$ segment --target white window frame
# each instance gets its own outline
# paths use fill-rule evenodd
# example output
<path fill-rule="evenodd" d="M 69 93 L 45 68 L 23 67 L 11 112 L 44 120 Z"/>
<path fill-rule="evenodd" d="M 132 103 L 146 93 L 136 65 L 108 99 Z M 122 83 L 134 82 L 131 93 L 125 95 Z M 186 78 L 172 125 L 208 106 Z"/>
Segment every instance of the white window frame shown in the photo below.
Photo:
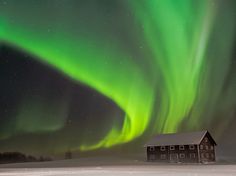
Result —
<path fill-rule="evenodd" d="M 193 159 L 191 158 L 196 158 L 196 154 L 194 153 L 190 153 L 190 158 Z"/>
<path fill-rule="evenodd" d="M 175 146 L 171 145 L 170 148 L 170 150 L 173 150 L 171 151 L 175 150 Z"/>
<path fill-rule="evenodd" d="M 160 151 L 165 151 L 166 149 L 166 147 L 164 146 L 160 146 Z"/>
<path fill-rule="evenodd" d="M 161 154 L 160 157 L 160 159 L 165 160 L 166 158 L 166 154 Z"/>
<path fill-rule="evenodd" d="M 155 147 L 154 146 L 150 146 L 149 151 L 155 151 Z"/>
<path fill-rule="evenodd" d="M 149 159 L 152 160 L 156 160 L 156 158 L 155 154 L 150 154 Z"/>
<path fill-rule="evenodd" d="M 170 160 L 174 161 L 174 160 L 178 159 L 178 154 L 176 153 L 170 153 Z"/>
<path fill-rule="evenodd" d="M 195 146 L 193 145 L 189 145 L 189 149 L 191 150 L 194 150 L 195 148 Z"/>
<path fill-rule="evenodd" d="M 179 148 L 179 150 L 184 150 L 185 148 L 185 146 L 184 145 L 180 145 Z"/>
<path fill-rule="evenodd" d="M 185 159 L 185 154 L 184 153 L 180 153 L 179 156 L 179 157 L 183 159 L 184 157 Z"/>

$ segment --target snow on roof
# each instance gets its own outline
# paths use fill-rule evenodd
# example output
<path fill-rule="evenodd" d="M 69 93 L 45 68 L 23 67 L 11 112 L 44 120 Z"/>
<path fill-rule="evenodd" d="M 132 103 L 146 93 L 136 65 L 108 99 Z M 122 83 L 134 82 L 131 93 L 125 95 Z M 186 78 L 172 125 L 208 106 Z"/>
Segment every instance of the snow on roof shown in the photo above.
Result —
<path fill-rule="evenodd" d="M 184 133 L 177 133 L 161 134 L 154 137 L 149 141 L 145 144 L 145 148 L 147 146 L 160 146 L 177 145 L 187 145 L 196 144 L 200 144 L 200 143 L 205 135 L 208 133 L 210 137 L 213 141 L 216 146 L 216 144 L 214 140 L 211 136 L 207 130 L 203 131 L 194 132 Z"/>

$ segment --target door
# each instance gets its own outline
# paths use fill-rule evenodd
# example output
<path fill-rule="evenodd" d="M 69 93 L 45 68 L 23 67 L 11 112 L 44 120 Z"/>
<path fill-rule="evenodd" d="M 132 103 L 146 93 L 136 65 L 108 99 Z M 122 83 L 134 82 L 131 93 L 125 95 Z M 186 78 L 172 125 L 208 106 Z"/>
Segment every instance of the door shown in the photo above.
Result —
<path fill-rule="evenodd" d="M 174 153 L 170 154 L 170 162 L 178 162 L 179 161 L 178 156 L 178 154 L 177 153 Z"/>

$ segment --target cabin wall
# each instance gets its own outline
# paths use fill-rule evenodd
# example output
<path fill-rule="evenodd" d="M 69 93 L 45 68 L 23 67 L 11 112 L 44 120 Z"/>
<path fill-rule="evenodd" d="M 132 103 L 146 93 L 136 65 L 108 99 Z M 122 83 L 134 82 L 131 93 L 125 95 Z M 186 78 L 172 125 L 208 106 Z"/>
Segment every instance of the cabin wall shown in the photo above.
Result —
<path fill-rule="evenodd" d="M 164 161 L 168 160 L 168 150 L 161 151 L 163 150 L 160 149 L 162 148 L 158 146 L 155 146 L 151 147 L 147 147 L 147 160 L 150 161 Z"/>
<path fill-rule="evenodd" d="M 202 140 L 199 146 L 199 152 L 200 158 L 200 162 L 215 162 L 216 159 L 215 154 L 215 147 L 213 142 L 209 136 L 207 134 Z"/>
<path fill-rule="evenodd" d="M 193 140 L 196 145 L 182 145 L 154 146 L 149 146 L 145 149 L 147 149 L 147 159 L 148 161 L 169 162 L 185 162 L 189 163 L 208 162 L 214 162 L 216 161 L 215 150 L 215 146 L 216 144 L 214 140 L 209 133 L 210 132 L 204 132 L 204 134 L 203 134 L 196 139 L 194 138 L 192 138 L 196 140 Z M 181 137 L 179 137 L 180 141 L 175 143 L 177 143 L 181 142 Z M 159 144 L 162 145 L 161 141 Z M 171 137 L 170 140 L 171 142 Z"/>
<path fill-rule="evenodd" d="M 174 149 L 173 151 L 173 146 L 171 151 L 171 146 L 169 146 L 170 160 L 170 162 L 189 162 L 194 163 L 198 162 L 198 158 L 197 145 L 176 145 L 175 144 Z"/>
<path fill-rule="evenodd" d="M 194 163 L 198 162 L 198 156 L 197 145 L 191 145 L 191 147 L 188 145 L 178 146 L 180 145 L 176 145 L 172 146 L 156 146 L 150 147 L 152 146 L 147 147 L 147 160 L 149 161 L 168 162 L 187 162 Z"/>

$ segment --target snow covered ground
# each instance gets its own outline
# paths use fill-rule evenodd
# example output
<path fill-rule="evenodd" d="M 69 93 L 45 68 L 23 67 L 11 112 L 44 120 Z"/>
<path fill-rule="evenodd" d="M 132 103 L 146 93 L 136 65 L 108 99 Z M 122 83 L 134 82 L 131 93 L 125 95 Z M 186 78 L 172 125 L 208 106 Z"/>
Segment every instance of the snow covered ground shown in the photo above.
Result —
<path fill-rule="evenodd" d="M 209 176 L 231 176 L 229 175 L 236 176 L 236 165 L 184 165 L 178 166 L 180 165 L 165 165 L 149 166 L 145 165 L 143 166 L 113 166 L 91 167 L 81 167 L 49 168 L 10 168 L 12 169 L 6 168 L 0 168 L 0 176 L 89 176 L 87 175 L 94 176 L 127 176 L 125 175 L 133 176 L 131 175 L 140 176 L 169 176 Z"/>
<path fill-rule="evenodd" d="M 153 162 L 149 162 L 137 160 L 118 158 L 80 158 L 82 159 L 63 160 L 48 162 L 24 163 L 8 164 L 4 164 L 0 165 L 0 176 L 128 176 L 155 176 L 219 176 L 236 176 L 236 166 L 233 162 L 229 163 L 218 163 L 206 165 L 200 164 L 162 164 Z"/>

